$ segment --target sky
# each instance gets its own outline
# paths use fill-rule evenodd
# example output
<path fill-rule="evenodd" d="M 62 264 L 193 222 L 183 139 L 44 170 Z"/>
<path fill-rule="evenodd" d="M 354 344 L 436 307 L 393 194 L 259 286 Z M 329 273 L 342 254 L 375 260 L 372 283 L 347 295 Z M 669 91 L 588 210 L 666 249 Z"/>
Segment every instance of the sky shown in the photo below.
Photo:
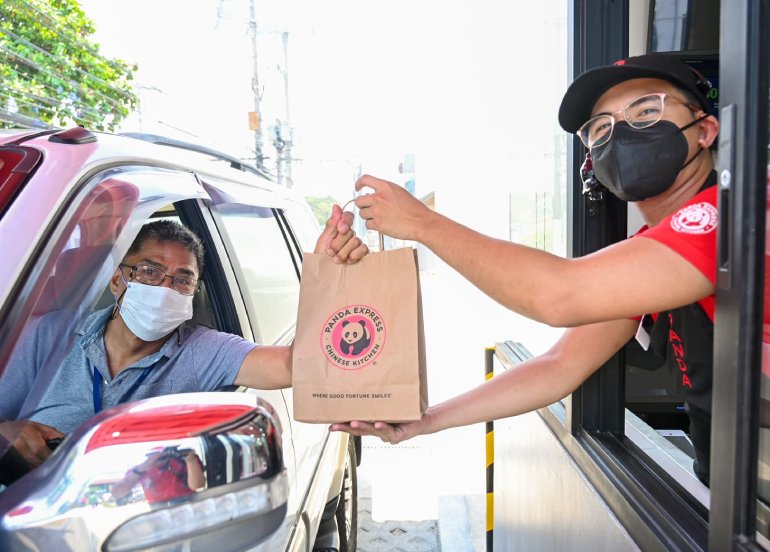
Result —
<path fill-rule="evenodd" d="M 358 170 L 402 183 L 408 178 L 397 170 L 405 155 L 415 155 L 417 196 L 434 192 L 439 210 L 482 231 L 502 237 L 506 236 L 510 193 L 553 189 L 553 146 L 566 136 L 555 126 L 558 104 L 567 84 L 566 0 L 541 2 L 534 14 L 533 3 L 484 0 L 327 0 L 264 0 L 256 2 L 258 66 L 262 118 L 266 126 L 286 116 L 283 66 L 287 66 L 290 125 L 294 130 L 293 185 L 307 195 L 331 195 L 341 202 L 353 197 L 352 185 Z M 242 157 L 254 146 L 254 134 L 247 129 L 248 112 L 253 110 L 251 37 L 248 26 L 250 0 L 80 0 L 81 5 L 98 30 L 93 37 L 104 54 L 140 65 L 135 79 L 143 99 L 142 109 L 127 120 L 123 129 L 162 132 L 201 141 Z M 263 151 L 271 164 L 276 153 L 265 130 Z M 287 65 L 284 61 L 281 35 L 288 31 Z"/>

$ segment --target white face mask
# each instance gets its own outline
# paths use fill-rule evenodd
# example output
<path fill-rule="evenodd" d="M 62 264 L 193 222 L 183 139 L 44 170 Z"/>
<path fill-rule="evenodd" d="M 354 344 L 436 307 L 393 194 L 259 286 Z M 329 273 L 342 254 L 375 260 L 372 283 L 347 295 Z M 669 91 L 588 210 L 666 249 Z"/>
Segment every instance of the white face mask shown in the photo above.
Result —
<path fill-rule="evenodd" d="M 193 311 L 192 304 L 193 296 L 181 294 L 174 290 L 163 286 L 152 286 L 135 282 L 129 282 L 125 291 L 122 302 L 119 306 L 120 314 L 128 329 L 139 338 L 149 342 L 158 340 L 170 333 L 187 320 L 192 318 Z"/>

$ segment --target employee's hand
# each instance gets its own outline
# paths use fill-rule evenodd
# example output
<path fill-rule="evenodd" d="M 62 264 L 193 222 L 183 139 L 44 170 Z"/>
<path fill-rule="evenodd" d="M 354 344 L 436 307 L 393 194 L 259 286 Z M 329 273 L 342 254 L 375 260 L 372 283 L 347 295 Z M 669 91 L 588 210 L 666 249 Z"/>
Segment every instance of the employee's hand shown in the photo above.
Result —
<path fill-rule="evenodd" d="M 47 446 L 46 441 L 52 439 L 65 437 L 65 435 L 54 428 L 40 423 L 25 420 L 0 422 L 0 432 L 19 452 L 31 467 L 36 467 L 52 453 L 52 449 Z"/>
<path fill-rule="evenodd" d="M 359 214 L 366 222 L 366 227 L 383 233 L 396 238 L 420 241 L 419 234 L 420 230 L 430 224 L 430 219 L 437 215 L 402 187 L 391 182 L 368 175 L 364 175 L 357 180 L 354 190 L 359 191 L 364 187 L 372 188 L 375 192 L 357 197 L 355 201 L 356 205 L 359 209 Z"/>
<path fill-rule="evenodd" d="M 368 247 L 356 236 L 352 229 L 353 214 L 347 211 L 343 212 L 340 206 L 334 204 L 332 212 L 316 244 L 314 253 L 326 253 L 333 258 L 334 262 L 338 264 L 352 264 L 358 261 L 368 253 Z"/>
<path fill-rule="evenodd" d="M 353 421 L 346 423 L 336 423 L 331 425 L 330 429 L 333 431 L 343 431 L 356 436 L 372 435 L 378 437 L 382 440 L 391 444 L 396 444 L 421 434 L 426 424 L 426 418 L 424 415 L 421 420 L 415 422 L 392 424 L 381 422 L 376 422 L 372 423 L 357 421 Z"/>

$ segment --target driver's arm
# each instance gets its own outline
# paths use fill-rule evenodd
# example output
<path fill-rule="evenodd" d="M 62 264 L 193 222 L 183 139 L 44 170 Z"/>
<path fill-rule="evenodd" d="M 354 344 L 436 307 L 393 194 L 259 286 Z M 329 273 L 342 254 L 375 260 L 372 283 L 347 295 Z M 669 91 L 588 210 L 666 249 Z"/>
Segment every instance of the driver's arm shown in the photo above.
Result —
<path fill-rule="evenodd" d="M 292 382 L 292 346 L 261 346 L 250 351 L 244 360 L 233 384 L 260 389 L 276 389 L 290 387 Z M 334 205 L 333 211 L 316 243 L 314 253 L 319 254 L 327 253 L 337 264 L 352 264 L 357 262 L 368 253 L 368 249 L 354 233 L 351 227 L 353 220 L 352 212 L 343 212 L 339 206 Z"/>

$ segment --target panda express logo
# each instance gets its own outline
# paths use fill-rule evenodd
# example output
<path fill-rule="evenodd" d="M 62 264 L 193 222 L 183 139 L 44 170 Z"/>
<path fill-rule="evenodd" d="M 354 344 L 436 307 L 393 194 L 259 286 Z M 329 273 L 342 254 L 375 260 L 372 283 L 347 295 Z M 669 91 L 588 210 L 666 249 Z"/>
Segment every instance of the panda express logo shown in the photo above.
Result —
<path fill-rule="evenodd" d="M 714 206 L 708 203 L 702 202 L 696 204 L 692 204 L 681 209 L 674 214 L 671 219 L 671 226 L 676 232 L 691 234 L 705 234 L 711 232 L 716 228 L 718 220 L 718 211 Z"/>
<path fill-rule="evenodd" d="M 378 312 L 370 307 L 363 305 L 352 305 L 341 308 L 331 315 L 324 324 L 321 334 L 321 346 L 325 355 L 332 364 L 339 368 L 347 370 L 356 370 L 372 363 L 379 355 L 384 347 L 386 334 L 384 322 Z"/>

